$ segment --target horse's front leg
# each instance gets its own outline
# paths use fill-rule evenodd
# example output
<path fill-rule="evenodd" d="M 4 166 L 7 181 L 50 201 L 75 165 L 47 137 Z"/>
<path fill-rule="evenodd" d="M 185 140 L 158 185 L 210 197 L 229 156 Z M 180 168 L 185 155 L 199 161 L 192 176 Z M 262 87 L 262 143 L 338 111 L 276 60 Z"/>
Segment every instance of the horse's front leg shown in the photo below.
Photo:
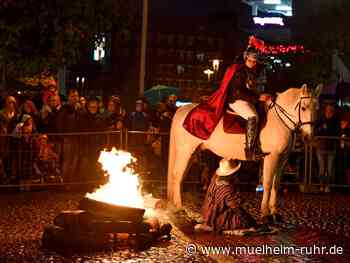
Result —
<path fill-rule="evenodd" d="M 284 169 L 284 167 L 288 159 L 288 156 L 289 155 L 285 154 L 279 158 L 277 167 L 276 168 L 273 178 L 272 186 L 269 201 L 269 206 L 270 212 L 275 222 L 277 223 L 282 221 L 282 219 L 279 213 L 278 212 L 278 193 L 280 184 L 280 180 Z"/>
<path fill-rule="evenodd" d="M 271 153 L 264 158 L 263 173 L 263 196 L 261 204 L 261 216 L 264 221 L 270 214 L 269 206 L 269 202 L 271 187 L 278 162 L 279 158 L 279 154 Z"/>

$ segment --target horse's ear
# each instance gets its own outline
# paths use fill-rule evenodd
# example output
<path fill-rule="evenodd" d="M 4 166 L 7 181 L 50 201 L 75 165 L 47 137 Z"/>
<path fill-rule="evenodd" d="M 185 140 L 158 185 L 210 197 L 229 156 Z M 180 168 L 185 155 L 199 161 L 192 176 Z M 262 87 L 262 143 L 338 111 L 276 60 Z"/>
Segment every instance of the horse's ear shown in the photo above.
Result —
<path fill-rule="evenodd" d="M 324 86 L 321 82 L 320 84 L 318 84 L 314 92 L 314 96 L 318 98 L 320 95 Z"/>
<path fill-rule="evenodd" d="M 301 88 L 301 91 L 302 95 L 306 95 L 304 96 L 308 95 L 309 91 L 308 90 L 307 84 L 303 84 Z"/>

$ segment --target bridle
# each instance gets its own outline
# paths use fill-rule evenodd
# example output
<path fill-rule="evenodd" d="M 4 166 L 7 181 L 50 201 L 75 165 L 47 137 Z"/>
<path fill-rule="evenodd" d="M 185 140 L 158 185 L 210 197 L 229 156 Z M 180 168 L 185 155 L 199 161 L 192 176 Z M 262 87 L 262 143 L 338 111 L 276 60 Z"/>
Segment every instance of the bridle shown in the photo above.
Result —
<path fill-rule="evenodd" d="M 289 116 L 293 116 L 293 115 L 289 113 L 281 106 L 275 101 L 272 102 L 268 109 L 270 110 L 274 109 L 276 113 L 276 114 L 284 125 L 290 130 L 295 131 L 299 131 L 303 125 L 314 125 L 314 121 L 302 122 L 301 119 L 301 104 L 303 99 L 313 99 L 313 96 L 304 96 L 300 97 L 299 102 L 296 104 L 295 109 L 298 108 L 298 122 L 296 122 Z M 293 124 L 293 128 L 291 128 L 281 116 L 281 114 L 291 123 Z"/>

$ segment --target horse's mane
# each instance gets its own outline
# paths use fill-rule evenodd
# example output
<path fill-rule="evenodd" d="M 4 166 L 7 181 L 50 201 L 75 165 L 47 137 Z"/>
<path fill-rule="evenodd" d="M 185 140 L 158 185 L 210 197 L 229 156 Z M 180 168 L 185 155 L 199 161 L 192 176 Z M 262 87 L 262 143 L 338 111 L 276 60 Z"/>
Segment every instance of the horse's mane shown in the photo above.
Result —
<path fill-rule="evenodd" d="M 300 87 L 296 87 L 293 86 L 289 87 L 283 91 L 278 94 L 290 93 L 289 92 L 291 93 L 293 92 L 297 93 L 301 91 L 301 88 Z M 308 92 L 312 92 L 312 90 L 308 88 L 307 87 Z"/>
<path fill-rule="evenodd" d="M 296 87 L 292 87 L 294 86 L 290 87 L 284 90 L 284 91 L 279 93 L 279 95 L 283 94 L 287 94 L 292 93 L 290 94 L 294 93 L 298 93 L 300 92 L 300 88 Z"/>
<path fill-rule="evenodd" d="M 300 96 L 301 92 L 301 88 L 294 87 L 290 87 L 281 93 L 278 94 L 276 98 L 276 100 L 283 100 L 284 98 L 288 98 L 290 100 L 292 99 L 294 101 L 298 100 Z"/>
<path fill-rule="evenodd" d="M 282 92 L 278 93 L 277 92 L 276 101 L 284 100 L 283 99 L 288 97 L 290 99 L 298 99 L 300 95 L 300 90 L 299 88 L 291 87 Z"/>

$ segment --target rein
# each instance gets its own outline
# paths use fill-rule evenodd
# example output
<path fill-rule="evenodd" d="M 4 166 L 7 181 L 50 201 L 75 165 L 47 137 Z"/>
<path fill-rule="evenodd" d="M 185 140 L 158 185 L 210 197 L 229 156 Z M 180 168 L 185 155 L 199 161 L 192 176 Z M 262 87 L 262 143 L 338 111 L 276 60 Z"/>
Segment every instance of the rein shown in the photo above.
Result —
<path fill-rule="evenodd" d="M 301 119 L 301 105 L 302 99 L 311 99 L 314 97 L 310 96 L 304 96 L 302 97 L 301 97 L 295 108 L 299 107 L 298 108 L 298 122 L 296 122 L 289 116 L 293 116 L 293 115 L 289 113 L 280 105 L 275 101 L 272 102 L 268 109 L 269 110 L 274 109 L 277 115 L 281 121 L 289 130 L 296 131 L 300 130 L 300 129 L 303 125 L 307 125 L 309 124 L 313 125 L 315 123 L 311 121 L 306 122 L 302 122 Z M 285 117 L 292 123 L 294 127 L 292 128 L 289 127 L 286 122 L 281 116 L 281 114 Z"/>

